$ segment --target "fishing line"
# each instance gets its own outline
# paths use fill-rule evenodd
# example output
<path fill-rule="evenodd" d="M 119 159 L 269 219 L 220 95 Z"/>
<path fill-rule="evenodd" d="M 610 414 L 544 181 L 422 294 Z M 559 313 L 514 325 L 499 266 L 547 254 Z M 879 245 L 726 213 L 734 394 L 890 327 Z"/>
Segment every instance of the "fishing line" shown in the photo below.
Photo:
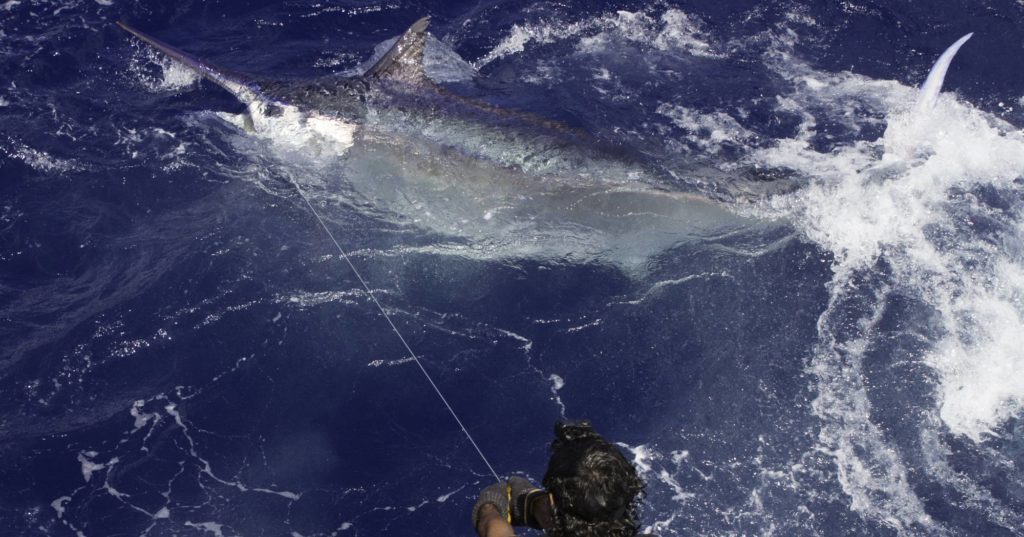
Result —
<path fill-rule="evenodd" d="M 339 252 L 359 281 L 369 297 L 384 317 L 391 328 L 401 342 L 410 357 L 416 364 L 463 432 L 498 483 L 502 480 L 460 419 L 450 404 L 410 346 L 389 315 L 376 298 L 367 283 L 315 208 L 296 181 L 290 179 L 290 181 L 318 221 Z"/>

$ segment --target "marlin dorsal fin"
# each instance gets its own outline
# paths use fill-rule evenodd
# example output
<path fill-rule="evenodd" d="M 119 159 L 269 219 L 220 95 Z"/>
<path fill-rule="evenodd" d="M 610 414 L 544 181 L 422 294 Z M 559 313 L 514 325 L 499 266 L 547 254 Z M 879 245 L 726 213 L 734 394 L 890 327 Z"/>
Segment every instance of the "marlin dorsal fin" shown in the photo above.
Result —
<path fill-rule="evenodd" d="M 365 78 L 394 80 L 411 84 L 417 84 L 429 82 L 424 69 L 423 61 L 427 30 L 430 19 L 429 15 L 414 22 L 383 57 L 364 74 Z"/>

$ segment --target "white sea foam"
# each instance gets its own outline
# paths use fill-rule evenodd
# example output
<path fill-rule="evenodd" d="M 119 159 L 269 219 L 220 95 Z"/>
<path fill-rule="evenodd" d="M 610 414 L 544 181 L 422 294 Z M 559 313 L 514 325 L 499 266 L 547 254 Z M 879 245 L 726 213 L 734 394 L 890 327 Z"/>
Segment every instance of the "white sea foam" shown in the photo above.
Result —
<path fill-rule="evenodd" d="M 14 140 L 10 140 L 10 148 L 5 148 L 4 144 L 0 143 L 0 153 L 5 153 L 9 156 L 22 161 L 27 165 L 38 171 L 58 174 L 81 170 L 84 167 L 74 160 L 60 158 L 28 146 Z"/>
<path fill-rule="evenodd" d="M 271 142 L 274 148 L 286 155 L 301 155 L 305 160 L 314 161 L 320 158 L 338 157 L 342 155 L 353 145 L 358 125 L 314 112 L 304 112 L 295 106 L 257 101 L 249 106 L 249 112 L 245 114 L 218 113 L 221 118 L 241 129 L 250 131 Z"/>
<path fill-rule="evenodd" d="M 435 501 L 439 503 L 443 503 L 447 501 L 451 496 L 459 492 L 465 488 L 465 485 L 437 497 Z"/>
<path fill-rule="evenodd" d="M 810 180 L 805 189 L 765 202 L 759 215 L 786 217 L 808 238 L 833 254 L 835 260 L 829 307 L 819 320 L 820 343 L 808 371 L 817 381 L 814 411 L 822 421 L 818 447 L 835 458 L 840 483 L 858 513 L 902 532 L 941 533 L 942 527 L 930 518 L 908 480 L 905 463 L 872 418 L 872 407 L 863 360 L 880 335 L 879 322 L 892 292 L 910 295 L 931 306 L 937 320 L 928 330 L 932 346 L 923 356 L 904 357 L 928 364 L 936 372 L 934 420 L 921 423 L 924 434 L 937 426 L 980 443 L 998 431 L 1001 424 L 1024 410 L 1024 301 L 1024 225 L 1014 208 L 1007 210 L 989 205 L 972 193 L 979 188 L 1005 194 L 1020 189 L 1015 181 L 1024 175 L 1024 135 L 1008 124 L 946 94 L 932 94 L 927 107 L 915 106 L 919 93 L 912 87 L 849 73 L 825 73 L 809 68 L 790 53 L 793 36 L 780 38 L 766 63 L 792 82 L 793 91 L 776 99 L 779 110 L 800 117 L 800 126 L 791 138 L 779 140 L 772 148 L 752 150 L 750 160 L 757 165 L 794 170 Z M 867 127 L 887 126 L 882 138 L 815 150 L 820 119 L 838 122 L 855 135 Z M 847 298 L 866 295 L 874 306 L 856 326 L 837 326 L 838 312 Z M 864 279 L 882 283 L 874 290 L 859 289 L 855 283 Z M 881 259 L 888 274 L 872 276 Z M 967 491 L 959 478 L 948 481 L 955 489 Z M 986 223 L 980 231 L 971 223 L 974 217 Z M 928 452 L 938 460 L 944 455 Z"/>
<path fill-rule="evenodd" d="M 159 414 L 153 413 L 147 413 L 142 410 L 145 404 L 145 400 L 135 400 L 130 410 L 130 414 L 134 419 L 133 432 L 137 431 L 148 424 L 152 420 L 159 420 L 160 418 Z"/>
<path fill-rule="evenodd" d="M 703 152 L 714 154 L 720 152 L 724 145 L 746 143 L 754 138 L 755 134 L 743 127 L 729 114 L 722 112 L 705 113 L 689 108 L 666 103 L 662 103 L 657 109 L 657 113 L 666 116 L 677 126 L 687 131 L 686 138 L 699 147 Z"/>
<path fill-rule="evenodd" d="M 190 86 L 196 83 L 200 78 L 195 72 L 176 62 L 166 59 L 164 59 L 160 62 L 163 68 L 163 76 L 159 81 L 158 89 L 171 90 L 179 90 Z"/>
<path fill-rule="evenodd" d="M 919 92 L 895 82 L 878 81 L 849 73 L 835 74 L 815 73 L 796 63 L 784 70 L 794 80 L 811 80 L 790 97 L 803 110 L 836 101 L 829 111 L 851 117 L 852 125 L 882 115 L 888 124 L 884 137 L 874 142 L 860 142 L 825 153 L 814 151 L 807 142 L 814 129 L 753 154 L 759 164 L 795 169 L 814 181 L 800 192 L 771 201 L 772 211 L 794 218 L 806 236 L 835 254 L 836 282 L 841 282 L 859 271 L 869 270 L 881 256 L 892 265 L 898 283 L 914 291 L 940 313 L 942 336 L 924 360 L 940 374 L 939 401 L 943 421 L 953 431 L 979 441 L 1009 417 L 1019 414 L 1024 403 L 1024 340 L 1020 330 L 1024 316 L 1024 262 L 1018 249 L 1006 246 L 1021 243 L 1024 227 L 1017 216 L 984 205 L 968 192 L 975 187 L 1016 190 L 1014 181 L 1024 175 L 1024 135 L 1006 123 L 946 94 L 932 95 L 926 108 L 914 105 Z M 963 215 L 954 211 L 966 209 L 969 213 L 998 221 L 998 244 L 956 230 Z M 958 237 L 953 241 L 936 241 L 935 231 Z"/>
<path fill-rule="evenodd" d="M 634 447 L 623 443 L 618 443 L 619 446 L 627 449 L 633 456 L 633 462 L 641 476 L 652 472 L 651 459 L 656 456 L 648 446 L 643 444 Z"/>
<path fill-rule="evenodd" d="M 194 71 L 171 59 L 147 46 L 140 45 L 139 53 L 134 54 L 130 62 L 130 68 L 138 77 L 141 82 L 150 92 L 178 92 L 195 84 L 201 79 Z M 161 69 L 160 74 L 155 76 L 143 66 L 151 63 L 159 65 Z"/>
<path fill-rule="evenodd" d="M 713 57 L 718 55 L 705 37 L 700 21 L 695 17 L 677 9 L 668 9 L 658 17 L 639 11 L 635 12 L 623 10 L 587 20 L 569 23 L 553 20 L 513 25 L 506 36 L 486 54 L 473 64 L 478 69 L 496 60 L 524 52 L 529 45 L 546 44 L 578 37 L 576 45 L 578 50 L 585 53 L 592 53 L 606 50 L 612 43 L 623 40 L 655 48 L 662 51 L 675 51 L 697 56 Z"/>
<path fill-rule="evenodd" d="M 695 56 L 712 57 L 718 56 L 703 35 L 702 25 L 697 18 L 677 9 L 668 9 L 657 18 L 640 11 L 634 12 L 621 10 L 594 20 L 594 23 L 600 32 L 581 38 L 577 49 L 584 52 L 596 52 L 605 50 L 610 44 L 620 40 L 651 46 L 658 50 L 682 52 Z"/>
<path fill-rule="evenodd" d="M 95 471 L 102 470 L 108 466 L 105 464 L 96 463 L 91 460 L 99 454 L 94 451 L 87 451 L 85 452 L 80 452 L 77 458 L 81 465 L 81 472 L 85 481 L 89 483 Z"/>
<path fill-rule="evenodd" d="M 516 24 L 509 30 L 509 34 L 505 37 L 491 50 L 473 64 L 476 70 L 496 60 L 523 52 L 530 43 L 549 43 L 579 34 L 587 25 L 583 23 L 559 24 L 542 24 Z"/>
<path fill-rule="evenodd" d="M 895 113 L 881 144 L 862 143 L 827 154 L 817 153 L 794 139 L 758 154 L 761 163 L 791 167 L 818 179 L 800 193 L 774 202 L 796 219 L 806 235 L 835 254 L 837 278 L 847 278 L 859 270 L 868 270 L 883 254 L 892 265 L 900 282 L 914 289 L 941 314 L 944 336 L 925 360 L 940 373 L 941 415 L 950 429 L 978 441 L 1007 418 L 1017 414 L 1024 402 L 1024 338 L 1021 334 L 1024 288 L 1023 261 L 980 239 L 967 237 L 954 245 L 938 244 L 928 234 L 937 228 L 956 233 L 952 204 L 973 203 L 971 209 L 980 213 L 992 212 L 970 196 L 960 198 L 958 192 L 982 185 L 1011 189 L 1013 179 L 1024 175 L 1024 137 L 994 119 L 962 103 L 942 98 L 934 111 L 923 116 L 902 112 Z M 1012 222 L 1002 240 L 1019 241 L 1024 227 Z M 978 274 L 967 267 L 980 263 L 985 272 Z M 896 176 L 879 178 L 886 171 Z M 885 157 L 875 158 L 884 149 Z"/>
<path fill-rule="evenodd" d="M 617 444 L 629 451 L 633 457 L 633 463 L 641 477 L 648 481 L 655 479 L 667 487 L 672 493 L 671 499 L 676 502 L 684 503 L 693 499 L 696 495 L 685 490 L 673 474 L 668 471 L 661 463 L 665 456 L 654 448 L 648 445 L 629 446 L 628 444 L 619 443 Z"/>
<path fill-rule="evenodd" d="M 56 499 L 51 502 L 51 506 L 57 513 L 58 519 L 63 518 L 66 509 L 65 505 L 73 499 L 69 496 L 63 496 Z"/>
<path fill-rule="evenodd" d="M 217 537 L 224 537 L 223 529 L 225 525 L 213 522 L 207 522 L 195 523 L 187 520 L 184 525 L 186 526 L 202 530 Z"/>

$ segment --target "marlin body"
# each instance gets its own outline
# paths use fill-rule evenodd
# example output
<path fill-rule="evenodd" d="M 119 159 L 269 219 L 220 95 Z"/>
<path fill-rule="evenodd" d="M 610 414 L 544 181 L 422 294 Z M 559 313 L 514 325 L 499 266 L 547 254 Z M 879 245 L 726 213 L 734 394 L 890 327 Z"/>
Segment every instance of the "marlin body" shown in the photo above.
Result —
<path fill-rule="evenodd" d="M 575 260 L 606 259 L 624 267 L 642 265 L 648 256 L 682 241 L 711 238 L 749 227 L 751 222 L 728 211 L 723 205 L 693 194 L 671 191 L 661 186 L 665 174 L 614 148 L 603 147 L 585 134 L 537 116 L 504 109 L 454 94 L 428 79 L 423 62 L 429 17 L 416 21 L 374 66 L 358 77 L 328 77 L 304 81 L 267 80 L 246 76 L 213 66 L 120 22 L 119 26 L 187 68 L 225 88 L 250 109 L 244 127 L 259 134 L 282 115 L 297 114 L 301 123 L 328 126 L 345 175 L 363 198 L 430 230 L 486 244 L 510 255 L 547 256 Z"/>

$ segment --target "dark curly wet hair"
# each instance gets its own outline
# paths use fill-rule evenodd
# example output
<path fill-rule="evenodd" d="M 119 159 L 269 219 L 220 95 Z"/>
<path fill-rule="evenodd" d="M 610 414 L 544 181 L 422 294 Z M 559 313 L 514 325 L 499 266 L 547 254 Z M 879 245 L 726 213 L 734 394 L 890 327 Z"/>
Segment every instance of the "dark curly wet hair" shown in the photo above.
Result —
<path fill-rule="evenodd" d="M 635 467 L 626 459 L 618 448 L 601 437 L 586 420 L 575 423 L 556 423 L 554 440 L 551 447 L 552 455 L 543 482 L 544 487 L 553 495 L 555 527 L 546 532 L 552 537 L 635 537 L 638 532 L 638 507 L 644 493 L 644 484 L 637 474 Z"/>

